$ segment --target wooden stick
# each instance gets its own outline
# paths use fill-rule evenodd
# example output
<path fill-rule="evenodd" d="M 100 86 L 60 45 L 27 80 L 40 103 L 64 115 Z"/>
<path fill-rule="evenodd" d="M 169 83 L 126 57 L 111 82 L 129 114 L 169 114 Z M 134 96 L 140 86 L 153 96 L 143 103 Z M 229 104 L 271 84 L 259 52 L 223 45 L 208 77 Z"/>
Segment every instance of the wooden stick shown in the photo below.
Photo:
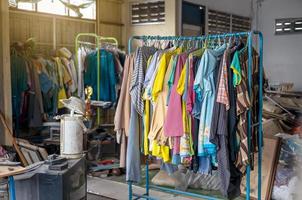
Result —
<path fill-rule="evenodd" d="M 2 113 L 0 111 L 0 117 L 2 122 L 4 126 L 8 131 L 8 132 L 7 136 L 11 139 L 13 147 L 14 147 L 20 159 L 22 164 L 25 166 L 29 165 L 28 164 L 28 163 L 23 154 L 19 148 L 18 144 L 17 144 L 12 132 L 8 126 L 4 117 Z M 6 131 L 5 132 L 6 134 Z"/>

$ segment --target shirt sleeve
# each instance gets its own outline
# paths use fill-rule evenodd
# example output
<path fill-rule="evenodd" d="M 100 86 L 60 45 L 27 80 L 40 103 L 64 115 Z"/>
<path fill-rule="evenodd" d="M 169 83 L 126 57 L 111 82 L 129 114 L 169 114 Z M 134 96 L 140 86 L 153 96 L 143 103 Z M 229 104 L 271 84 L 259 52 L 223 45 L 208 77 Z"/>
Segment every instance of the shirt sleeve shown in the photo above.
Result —
<path fill-rule="evenodd" d="M 164 79 L 167 66 L 167 56 L 165 55 L 164 54 L 161 58 L 159 65 L 159 68 L 155 78 L 153 87 L 152 92 L 152 99 L 155 100 L 160 92 L 162 91 Z"/>
<path fill-rule="evenodd" d="M 186 63 L 181 72 L 181 73 L 180 77 L 178 81 L 177 88 L 177 92 L 180 96 L 181 95 L 184 93 L 185 86 L 185 82 L 186 68 L 186 67 Z"/>
<path fill-rule="evenodd" d="M 197 97 L 200 101 L 202 98 L 202 91 L 203 91 L 205 87 L 203 79 L 204 68 L 207 64 L 208 60 L 208 54 L 207 50 L 206 50 L 202 57 L 196 73 L 196 76 L 194 82 L 194 91 L 196 92 L 197 96 Z"/>

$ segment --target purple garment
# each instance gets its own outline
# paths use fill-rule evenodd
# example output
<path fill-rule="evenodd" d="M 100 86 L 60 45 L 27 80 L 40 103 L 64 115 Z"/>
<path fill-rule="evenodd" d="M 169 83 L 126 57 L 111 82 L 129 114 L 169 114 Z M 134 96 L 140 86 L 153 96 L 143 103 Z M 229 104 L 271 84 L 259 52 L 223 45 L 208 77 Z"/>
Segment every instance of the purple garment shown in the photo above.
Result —
<path fill-rule="evenodd" d="M 146 87 L 149 83 L 151 80 L 153 74 L 156 68 L 156 66 L 158 59 L 160 55 L 160 51 L 159 51 L 155 52 L 155 53 L 151 59 L 151 61 L 149 67 L 147 69 L 144 82 L 144 88 L 146 88 Z"/>
<path fill-rule="evenodd" d="M 180 77 L 182 69 L 185 63 L 187 58 L 187 54 L 181 54 L 178 59 L 178 60 L 175 72 L 174 82 L 171 90 L 171 94 L 168 107 L 166 118 L 164 125 L 164 132 L 165 136 L 182 136 L 184 132 L 182 120 L 182 102 L 181 95 L 180 95 L 176 92 L 177 88 L 178 81 Z"/>

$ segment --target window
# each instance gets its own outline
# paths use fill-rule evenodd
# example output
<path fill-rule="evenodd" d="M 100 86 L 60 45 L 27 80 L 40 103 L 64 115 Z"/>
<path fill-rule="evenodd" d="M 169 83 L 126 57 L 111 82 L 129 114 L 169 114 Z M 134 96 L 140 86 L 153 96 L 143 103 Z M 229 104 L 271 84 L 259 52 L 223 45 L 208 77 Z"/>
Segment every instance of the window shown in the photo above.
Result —
<path fill-rule="evenodd" d="M 236 15 L 232 15 L 232 30 L 230 31 L 235 32 L 247 32 L 251 30 L 251 22 L 250 18 Z"/>
<path fill-rule="evenodd" d="M 185 36 L 190 36 L 203 35 L 205 32 L 205 7 L 198 4 L 194 4 L 189 2 L 183 1 L 182 6 L 182 35 Z"/>
<path fill-rule="evenodd" d="M 37 3 L 37 11 L 40 12 L 52 14 L 62 15 L 66 15 L 67 11 L 67 8 L 58 0 L 43 0 Z"/>
<path fill-rule="evenodd" d="M 217 34 L 230 32 L 230 27 L 231 23 L 230 18 L 231 20 L 231 15 L 227 13 L 222 12 L 213 10 L 209 10 L 208 13 L 208 33 L 211 34 Z"/>
<path fill-rule="evenodd" d="M 95 2 L 91 4 L 88 2 L 90 1 L 82 2 L 78 0 L 70 0 L 70 3 L 74 5 L 83 7 L 84 8 L 80 9 L 80 13 L 77 12 L 77 14 L 74 10 L 70 9 L 69 8 L 69 12 L 70 16 L 77 17 L 82 15 L 82 18 L 93 19 L 97 18 L 96 17 L 96 6 Z"/>
<path fill-rule="evenodd" d="M 296 33 L 302 33 L 302 18 L 284 18 L 282 19 L 276 19 L 275 22 L 275 33 L 276 35 L 280 35 Z"/>
<path fill-rule="evenodd" d="M 208 13 L 208 33 L 211 34 L 218 34 L 232 32 L 246 32 L 251 30 L 251 22 L 250 18 L 246 17 L 222 12 L 214 10 L 209 10 Z"/>
<path fill-rule="evenodd" d="M 17 5 L 17 9 L 30 11 L 34 11 L 44 13 L 59 15 L 74 17 L 78 17 L 88 19 L 96 19 L 96 4 L 95 0 L 36 0 L 37 3 L 18 2 Z M 12 2 L 9 6 L 15 7 Z M 14 0 L 9 0 L 12 1 Z"/>
<path fill-rule="evenodd" d="M 152 2 L 140 3 L 133 3 L 131 6 L 131 12 L 132 20 L 132 24 L 151 24 L 164 23 L 165 21 L 165 2 L 163 1 L 150 1 Z"/>
<path fill-rule="evenodd" d="M 17 8 L 19 9 L 31 11 L 35 11 L 35 4 L 31 3 L 28 3 L 20 2 L 18 3 L 17 4 Z"/>

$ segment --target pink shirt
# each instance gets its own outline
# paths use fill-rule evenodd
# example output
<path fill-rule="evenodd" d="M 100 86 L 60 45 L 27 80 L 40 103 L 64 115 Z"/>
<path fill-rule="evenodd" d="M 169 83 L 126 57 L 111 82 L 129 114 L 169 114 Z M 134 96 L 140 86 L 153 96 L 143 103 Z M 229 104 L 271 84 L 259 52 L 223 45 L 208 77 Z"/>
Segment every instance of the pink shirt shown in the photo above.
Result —
<path fill-rule="evenodd" d="M 181 106 L 182 102 L 181 95 L 180 95 L 176 92 L 178 80 L 179 80 L 182 69 L 185 64 L 187 58 L 187 54 L 181 54 L 179 56 L 175 72 L 174 82 L 171 90 L 171 94 L 170 98 L 166 117 L 164 125 L 164 135 L 167 136 L 182 136 L 184 132 L 183 126 L 182 115 L 182 108 Z"/>

